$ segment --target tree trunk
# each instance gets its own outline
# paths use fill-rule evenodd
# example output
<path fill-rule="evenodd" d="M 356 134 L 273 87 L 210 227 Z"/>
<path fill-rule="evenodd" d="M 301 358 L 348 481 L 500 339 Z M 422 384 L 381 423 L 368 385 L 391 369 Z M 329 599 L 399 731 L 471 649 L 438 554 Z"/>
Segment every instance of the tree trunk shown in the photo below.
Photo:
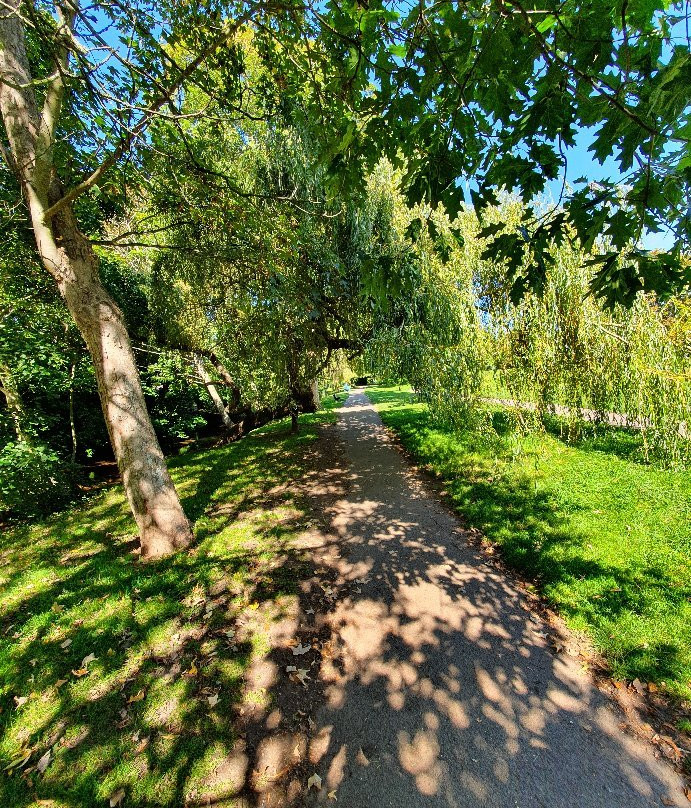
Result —
<path fill-rule="evenodd" d="M 38 252 L 46 269 L 53 277 L 85 341 L 94 365 L 102 408 L 127 497 L 139 529 L 142 558 L 158 557 L 188 545 L 193 536 L 169 474 L 147 410 L 139 376 L 122 313 L 101 283 L 98 273 L 98 261 L 91 244 L 81 233 L 69 203 L 47 221 L 44 213 L 62 197 L 63 192 L 53 162 L 54 138 L 65 88 L 61 80 L 65 65 L 58 64 L 56 74 L 46 85 L 43 108 L 39 113 L 27 56 L 24 26 L 17 9 L 20 0 L 10 0 L 0 12 L 0 107 L 10 149 L 8 161 L 20 184 L 30 215 Z"/>
<path fill-rule="evenodd" d="M 21 399 L 12 372 L 8 366 L 0 361 L 0 388 L 6 400 L 7 408 L 13 423 L 17 440 L 23 442 L 27 440 L 27 435 L 23 427 L 24 419 L 24 411 Z"/>
<path fill-rule="evenodd" d="M 312 396 L 312 403 L 314 407 L 314 411 L 319 410 L 321 405 L 318 383 L 316 379 L 312 381 L 310 388 Z"/>
<path fill-rule="evenodd" d="M 194 354 L 193 358 L 196 370 L 199 374 L 210 397 L 222 421 L 225 431 L 230 430 L 232 423 L 227 410 L 210 375 L 205 368 L 203 358 L 198 354 Z"/>
<path fill-rule="evenodd" d="M 97 270 L 97 260 L 91 246 L 78 230 L 71 211 L 67 208 L 54 217 L 52 224 L 57 248 L 51 262 L 49 249 L 38 243 L 44 263 L 61 266 L 58 286 L 85 341 L 94 365 L 103 413 L 128 500 L 139 529 L 142 558 L 156 558 L 188 546 L 193 536 L 166 466 L 165 460 L 147 410 L 138 372 L 122 313 L 100 282 Z"/>
<path fill-rule="evenodd" d="M 298 414 L 296 410 L 291 410 L 291 434 L 297 434 L 299 430 L 299 423 Z"/>
<path fill-rule="evenodd" d="M 241 393 L 240 389 L 237 385 L 229 372 L 214 350 L 206 350 L 201 353 L 211 362 L 223 383 L 227 387 L 231 390 L 231 398 L 227 410 L 234 411 L 239 407 L 241 400 Z"/>
<path fill-rule="evenodd" d="M 77 439 L 75 419 L 74 400 L 74 383 L 76 368 L 76 364 L 73 362 L 70 367 L 69 401 L 69 417 L 71 437 L 71 463 L 76 464 L 77 446 Z"/>

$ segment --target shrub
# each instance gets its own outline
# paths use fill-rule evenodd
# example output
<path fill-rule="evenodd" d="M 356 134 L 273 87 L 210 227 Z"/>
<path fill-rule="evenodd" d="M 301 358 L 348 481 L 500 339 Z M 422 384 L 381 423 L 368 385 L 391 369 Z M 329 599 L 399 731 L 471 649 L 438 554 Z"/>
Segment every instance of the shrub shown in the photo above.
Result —
<path fill-rule="evenodd" d="M 19 441 L 6 444 L 0 451 L 0 513 L 18 518 L 47 514 L 66 504 L 74 496 L 76 489 L 76 476 L 74 468 L 60 458 L 54 450 L 44 444 Z"/>

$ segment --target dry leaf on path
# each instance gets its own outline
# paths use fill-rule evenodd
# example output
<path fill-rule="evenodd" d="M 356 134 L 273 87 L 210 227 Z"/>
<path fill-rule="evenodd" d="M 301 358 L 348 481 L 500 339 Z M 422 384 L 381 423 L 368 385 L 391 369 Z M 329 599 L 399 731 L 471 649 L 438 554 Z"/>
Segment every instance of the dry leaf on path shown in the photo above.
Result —
<path fill-rule="evenodd" d="M 293 655 L 302 655 L 306 653 L 310 650 L 312 646 L 308 644 L 309 645 L 303 646 L 300 642 L 297 646 L 292 649 Z"/>
<path fill-rule="evenodd" d="M 370 762 L 364 752 L 362 748 L 360 748 L 357 753 L 355 758 L 356 762 L 363 766 L 369 766 Z"/>
<path fill-rule="evenodd" d="M 327 796 L 329 800 L 337 801 L 336 793 L 336 790 L 331 790 L 333 791 L 328 792 Z"/>
<path fill-rule="evenodd" d="M 321 790 L 321 776 L 315 773 L 309 777 L 307 783 L 308 791 L 313 785 L 317 790 Z"/>
<path fill-rule="evenodd" d="M 304 669 L 298 669 L 295 673 L 295 677 L 302 683 L 304 687 L 307 687 L 307 683 L 306 680 L 310 678 L 308 675 L 308 670 Z"/>

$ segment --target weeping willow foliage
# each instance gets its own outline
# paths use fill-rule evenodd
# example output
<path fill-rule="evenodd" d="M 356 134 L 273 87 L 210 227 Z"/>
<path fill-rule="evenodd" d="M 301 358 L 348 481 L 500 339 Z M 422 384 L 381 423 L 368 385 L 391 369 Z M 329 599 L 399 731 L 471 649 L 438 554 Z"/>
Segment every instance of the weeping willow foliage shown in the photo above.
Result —
<path fill-rule="evenodd" d="M 399 260 L 412 269 L 414 284 L 381 319 L 368 345 L 366 362 L 379 378 L 405 379 L 411 384 L 421 400 L 426 402 L 435 418 L 452 426 L 465 425 L 476 404 L 483 370 L 482 333 L 473 291 L 472 270 L 465 258 L 456 223 L 452 223 L 442 208 L 433 210 L 425 206 L 407 207 L 400 191 L 400 177 L 387 162 L 382 162 L 371 179 L 377 190 L 370 193 L 372 199 L 382 195 L 387 198 L 390 219 L 387 230 L 399 245 Z"/>
<path fill-rule="evenodd" d="M 554 264 L 549 269 L 543 294 L 530 293 L 516 306 L 509 299 L 503 268 L 481 261 L 482 245 L 473 216 L 466 214 L 460 220 L 466 246 L 466 259 L 475 277 L 479 309 L 489 336 L 487 366 L 496 371 L 512 399 L 534 405 L 535 423 L 542 424 L 545 414 L 554 409 L 567 415 L 569 437 L 577 436 L 586 421 L 621 423 L 641 430 L 645 457 L 655 456 L 671 463 L 688 463 L 690 455 L 691 397 L 691 339 L 689 332 L 691 302 L 687 296 L 661 303 L 651 294 L 639 294 L 632 308 L 617 307 L 612 311 L 605 310 L 588 291 L 592 271 L 582 253 L 569 243 L 554 249 Z M 522 210 L 518 201 L 508 200 L 498 209 L 490 212 L 488 219 L 518 224 Z"/>

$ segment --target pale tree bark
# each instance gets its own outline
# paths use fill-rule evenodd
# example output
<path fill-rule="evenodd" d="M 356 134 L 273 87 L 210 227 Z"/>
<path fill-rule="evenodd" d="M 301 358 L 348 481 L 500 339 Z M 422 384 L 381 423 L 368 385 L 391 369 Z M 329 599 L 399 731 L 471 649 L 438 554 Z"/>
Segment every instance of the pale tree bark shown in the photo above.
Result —
<path fill-rule="evenodd" d="M 226 431 L 230 429 L 232 424 L 228 411 L 211 377 L 205 367 L 203 358 L 198 354 L 194 354 L 193 359 L 195 368 L 201 379 L 222 421 L 224 427 Z"/>
<path fill-rule="evenodd" d="M 14 427 L 16 437 L 19 442 L 26 442 L 28 437 L 24 427 L 25 414 L 20 395 L 12 372 L 8 366 L 4 363 L 0 361 L 0 390 L 3 394 L 5 398 L 8 411 Z"/>
<path fill-rule="evenodd" d="M 72 361 L 70 368 L 69 399 L 69 416 L 71 439 L 71 463 L 76 464 L 77 446 L 77 438 L 75 418 L 74 397 L 74 383 L 76 368 L 76 364 Z"/>
<path fill-rule="evenodd" d="M 318 383 L 316 379 L 311 382 L 310 389 L 312 395 L 313 403 L 315 410 L 319 410 L 321 404 Z"/>
<path fill-rule="evenodd" d="M 9 146 L 8 161 L 20 184 L 29 212 L 39 254 L 44 266 L 52 276 L 85 341 L 94 365 L 102 408 L 128 500 L 139 529 L 142 558 L 151 558 L 165 555 L 188 545 L 192 537 L 191 530 L 172 482 L 148 413 L 123 315 L 100 281 L 97 258 L 90 243 L 79 230 L 70 203 L 60 205 L 54 216 L 46 217 L 46 212 L 64 197 L 53 163 L 54 137 L 64 91 L 61 73 L 67 62 L 67 53 L 59 54 L 55 76 L 47 83 L 43 107 L 39 112 L 26 53 L 25 29 L 17 11 L 19 0 L 9 0 L 0 11 L 0 108 Z M 60 23 L 67 27 L 72 21 L 64 18 Z"/>
<path fill-rule="evenodd" d="M 214 350 L 205 350 L 200 353 L 210 361 L 224 385 L 231 391 L 231 399 L 228 406 L 228 410 L 234 410 L 239 407 L 241 400 L 241 391 L 228 370 Z"/>

